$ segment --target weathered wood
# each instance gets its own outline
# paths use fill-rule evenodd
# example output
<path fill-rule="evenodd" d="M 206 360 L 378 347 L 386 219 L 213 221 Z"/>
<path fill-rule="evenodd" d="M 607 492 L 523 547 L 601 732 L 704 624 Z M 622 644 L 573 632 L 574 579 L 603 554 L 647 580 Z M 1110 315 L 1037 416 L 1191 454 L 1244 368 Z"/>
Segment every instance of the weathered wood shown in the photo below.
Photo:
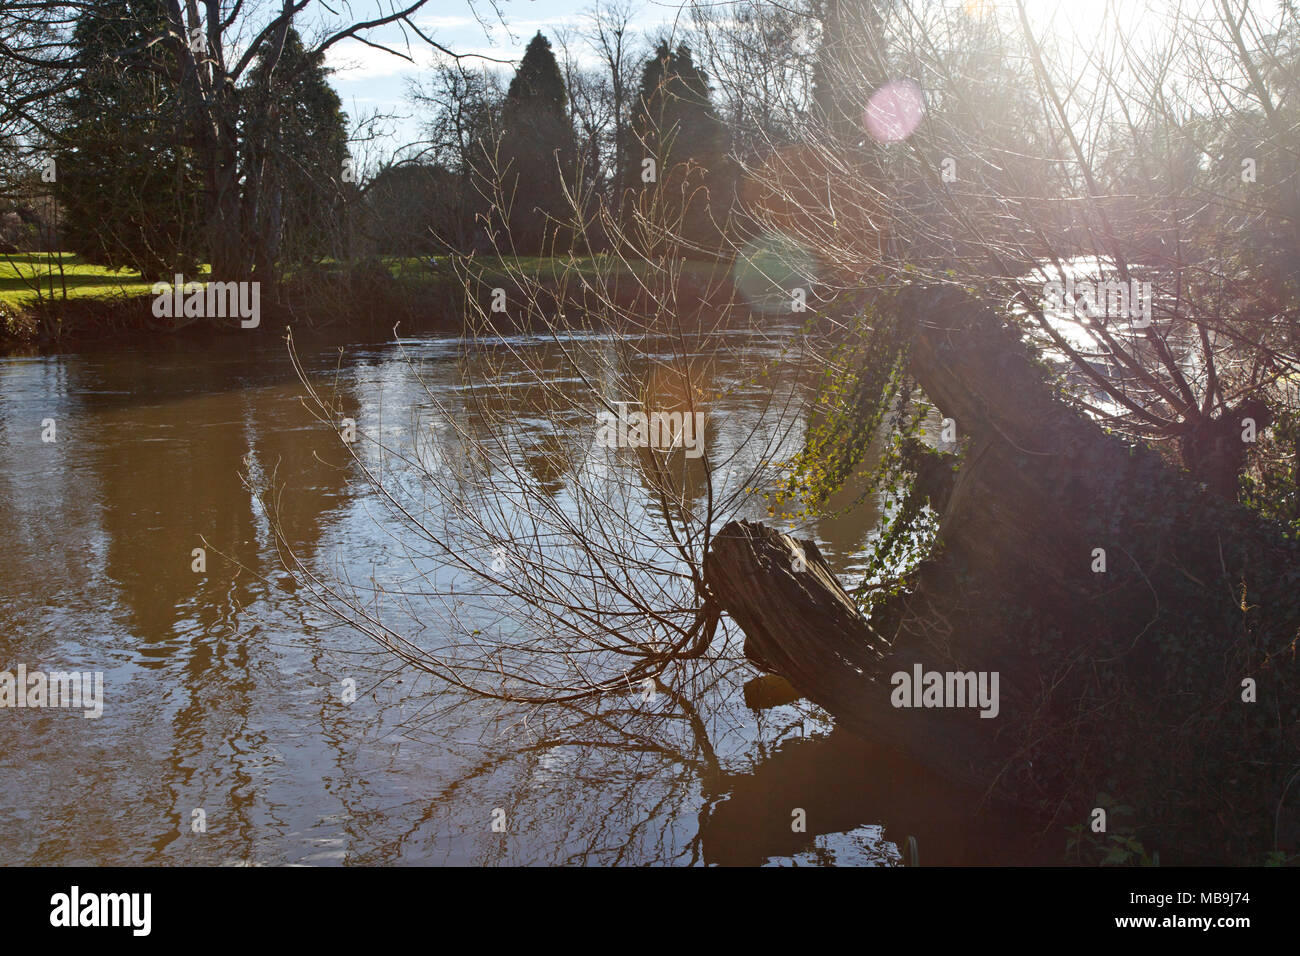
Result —
<path fill-rule="evenodd" d="M 982 719 L 975 710 L 901 709 L 891 706 L 890 674 L 902 670 L 910 675 L 917 660 L 905 649 L 899 654 L 869 625 L 836 578 L 813 541 L 791 538 L 757 522 L 732 522 L 715 535 L 704 569 L 714 597 L 746 634 L 745 654 L 761 668 L 777 673 L 859 735 L 885 743 L 963 782 L 987 787 L 997 771 L 994 721 Z"/>
<path fill-rule="evenodd" d="M 746 652 L 859 735 L 907 753 L 927 766 L 1012 800 L 1079 815 L 1115 779 L 1149 823 L 1206 860 L 1262 853 L 1300 754 L 1300 667 L 1292 650 L 1300 625 L 1300 545 L 1266 522 L 1210 493 L 1150 450 L 1130 447 L 1063 403 L 1012 327 L 958 290 L 919 290 L 899 301 L 900 312 L 916 326 L 910 369 L 925 393 L 956 426 L 965 451 L 951 488 L 924 475 L 940 513 L 940 549 L 920 566 L 910 585 L 865 621 L 814 545 L 747 521 L 721 528 L 705 561 L 705 577 L 715 599 L 746 633 Z M 999 718 L 982 720 L 977 710 L 898 708 L 891 703 L 891 674 L 926 670 L 999 673 Z M 1268 682 L 1277 712 L 1242 702 L 1241 683 L 1245 677 Z M 1300 815 L 1292 809 L 1279 839 L 1300 839 Z M 1161 795 L 1173 784 L 1183 793 L 1178 808 L 1166 808 Z M 1099 548 L 1106 556 L 1104 573 L 1092 566 Z M 794 568 L 800 549 L 807 568 Z"/>
<path fill-rule="evenodd" d="M 959 563 L 976 569 L 989 583 L 1025 577 L 1027 559 L 1036 566 L 1043 595 L 1062 600 L 1070 593 L 1068 564 L 1088 552 L 1070 538 L 1056 490 L 1069 484 L 1067 449 L 1084 440 L 1077 419 L 1043 389 L 1025 354 L 1000 332 L 992 313 L 948 292 L 916 296 L 912 312 L 919 328 L 912 356 L 913 371 L 928 396 L 955 422 L 968 447 L 956 480 L 942 490 L 942 534 L 950 559 L 927 569 L 913 592 L 874 625 L 864 619 L 812 541 L 798 541 L 758 524 L 736 521 L 718 533 L 704 569 L 714 596 L 746 634 L 745 653 L 761 666 L 778 674 L 860 736 L 885 743 L 961 782 L 998 789 L 1008 800 L 1037 796 L 1037 787 L 1002 776 L 1014 746 L 1000 731 L 1030 705 L 1018 688 L 1036 683 L 1036 675 L 1011 634 L 1000 640 L 962 617 L 950 571 Z M 999 718 L 983 719 L 977 709 L 899 708 L 891 704 L 893 673 L 911 674 L 918 663 L 923 670 L 999 673 Z M 793 571 L 797 550 L 805 553 L 806 571 Z"/>

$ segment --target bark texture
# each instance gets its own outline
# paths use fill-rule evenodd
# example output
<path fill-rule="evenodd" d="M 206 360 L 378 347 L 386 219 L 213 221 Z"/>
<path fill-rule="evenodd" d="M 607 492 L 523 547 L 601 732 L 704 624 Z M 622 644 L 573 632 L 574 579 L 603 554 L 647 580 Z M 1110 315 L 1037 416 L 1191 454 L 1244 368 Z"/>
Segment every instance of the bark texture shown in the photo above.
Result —
<path fill-rule="evenodd" d="M 860 735 L 906 753 L 946 775 L 1042 810 L 1083 814 L 1112 783 L 1165 836 L 1199 819 L 1202 836 L 1189 855 L 1224 858 L 1263 847 L 1273 828 L 1279 841 L 1300 839 L 1300 795 L 1287 803 L 1285 781 L 1300 763 L 1300 685 L 1294 648 L 1300 632 L 1300 548 L 1277 529 L 1218 496 L 1149 450 L 1131 447 L 1064 403 L 1013 327 L 959 290 L 917 290 L 900 301 L 903 317 L 916 325 L 910 369 L 927 396 L 955 423 L 965 451 L 951 486 L 931 496 L 940 517 L 940 547 L 918 569 L 906 590 L 865 620 L 812 542 L 799 542 L 757 523 L 733 522 L 719 531 L 706 562 L 706 580 L 717 602 L 746 633 L 746 653 Z M 999 717 L 982 719 L 977 709 L 892 707 L 890 676 L 923 670 L 999 673 Z M 1243 700 L 1244 679 L 1270 689 L 1273 711 Z M 1228 817 L 1237 845 L 1227 847 L 1204 822 Z M 1157 806 L 1161 788 L 1177 788 L 1182 807 Z"/>

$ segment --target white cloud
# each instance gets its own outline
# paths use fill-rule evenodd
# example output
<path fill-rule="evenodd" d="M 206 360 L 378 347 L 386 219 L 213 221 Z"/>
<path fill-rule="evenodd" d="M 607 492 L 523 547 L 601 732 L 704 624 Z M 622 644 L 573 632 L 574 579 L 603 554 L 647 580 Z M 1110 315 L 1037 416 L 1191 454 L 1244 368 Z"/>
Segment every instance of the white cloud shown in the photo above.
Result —
<path fill-rule="evenodd" d="M 412 57 L 414 62 L 380 49 L 356 41 L 348 40 L 332 46 L 326 53 L 326 65 L 334 71 L 333 79 L 338 82 L 356 82 L 399 75 L 428 69 L 433 63 L 433 52 L 423 43 L 408 50 L 403 45 L 392 48 Z"/>
<path fill-rule="evenodd" d="M 434 16 L 423 18 L 418 18 L 414 21 L 419 28 L 427 32 L 431 30 L 439 30 L 480 29 L 479 21 L 470 16 Z"/>

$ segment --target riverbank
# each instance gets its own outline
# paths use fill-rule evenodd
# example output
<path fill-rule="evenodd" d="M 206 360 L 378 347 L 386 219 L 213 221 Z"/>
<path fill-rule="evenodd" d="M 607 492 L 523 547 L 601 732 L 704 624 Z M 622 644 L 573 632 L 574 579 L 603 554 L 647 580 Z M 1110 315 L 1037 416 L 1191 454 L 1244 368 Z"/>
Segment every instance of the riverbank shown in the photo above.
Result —
<path fill-rule="evenodd" d="M 290 275 L 273 287 L 260 286 L 256 326 L 242 324 L 237 317 L 218 319 L 156 315 L 154 287 L 134 274 L 114 272 L 68 254 L 31 253 L 0 258 L 0 348 L 74 346 L 141 335 L 281 333 L 286 327 L 317 329 L 344 327 L 365 338 L 390 333 L 396 324 L 409 333 L 459 333 L 467 327 L 467 317 L 478 316 L 488 325 L 502 321 L 514 329 L 571 307 L 589 312 L 609 305 L 644 315 L 655 310 L 655 289 L 673 288 L 686 311 L 725 308 L 735 302 L 736 292 L 729 263 L 703 260 L 679 263 L 670 280 L 649 263 L 633 265 L 610 257 L 563 258 L 406 259 L 392 258 L 364 260 L 349 267 L 330 262 Z M 202 268 L 190 281 L 204 282 L 208 275 Z"/>

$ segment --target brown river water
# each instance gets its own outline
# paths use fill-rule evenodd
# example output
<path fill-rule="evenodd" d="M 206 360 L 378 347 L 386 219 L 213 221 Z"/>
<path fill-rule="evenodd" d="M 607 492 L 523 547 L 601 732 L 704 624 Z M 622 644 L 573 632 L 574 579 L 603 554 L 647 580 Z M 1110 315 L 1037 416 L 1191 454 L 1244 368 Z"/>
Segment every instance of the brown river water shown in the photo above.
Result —
<path fill-rule="evenodd" d="M 735 632 L 700 672 L 632 720 L 618 720 L 618 703 L 536 717 L 531 723 L 399 665 L 365 636 L 325 619 L 306 604 L 280 561 L 266 516 L 239 474 L 245 468 L 276 476 L 286 490 L 281 514 L 288 543 L 309 564 L 366 577 L 377 559 L 375 507 L 332 434 L 308 415 L 283 340 L 173 340 L 73 353 L 0 357 L 0 510 L 7 535 L 0 571 L 0 670 L 103 672 L 103 716 L 93 720 L 72 709 L 0 709 L 0 864 L 310 865 L 443 864 L 899 865 L 913 836 L 921 865 L 1052 862 L 1061 858 L 1065 835 L 998 808 L 889 752 L 851 737 L 807 701 L 760 707 L 763 683 L 740 655 Z M 457 389 L 455 339 L 428 336 L 372 346 L 300 341 L 302 361 L 312 374 L 329 375 L 358 409 L 421 401 L 412 368 L 435 394 Z M 811 528 L 837 571 L 851 573 L 878 519 L 873 501 Z M 742 425 L 759 414 L 760 396 L 737 386 L 716 414 Z M 205 572 L 193 571 L 191 553 L 207 541 Z M 340 680 L 356 680 L 356 701 L 340 701 Z M 792 807 L 806 811 L 806 832 L 792 832 Z M 760 343 L 746 353 L 757 363 L 778 354 Z M 507 833 L 491 828 L 498 808 L 510 818 Z M 513 349 L 546 349 L 545 341 L 521 338 Z M 723 367 L 715 374 L 741 381 L 746 369 Z M 528 429 L 527 395 L 521 396 L 518 427 Z M 41 440 L 47 418 L 55 420 L 55 441 Z"/>

